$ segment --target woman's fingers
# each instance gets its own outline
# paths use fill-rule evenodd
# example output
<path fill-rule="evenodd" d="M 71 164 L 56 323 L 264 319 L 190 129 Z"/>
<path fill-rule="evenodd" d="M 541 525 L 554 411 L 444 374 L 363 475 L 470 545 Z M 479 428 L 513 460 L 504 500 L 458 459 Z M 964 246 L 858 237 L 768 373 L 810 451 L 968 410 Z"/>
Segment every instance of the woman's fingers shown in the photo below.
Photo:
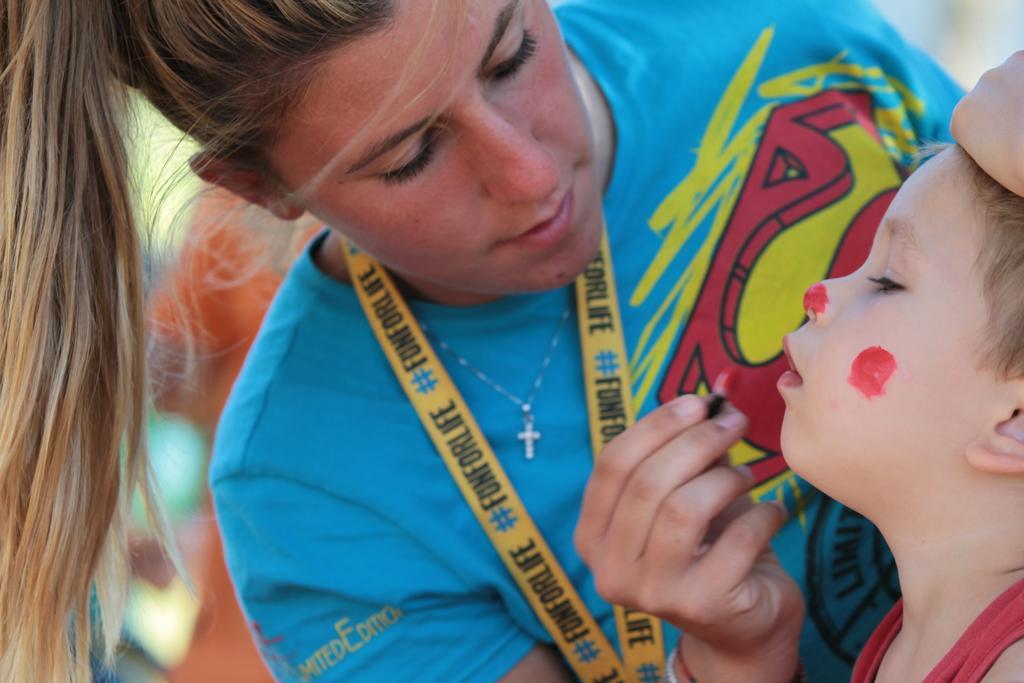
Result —
<path fill-rule="evenodd" d="M 785 522 L 787 515 L 783 508 L 774 503 L 762 503 L 755 506 L 734 520 L 723 531 L 693 568 L 688 579 L 712 596 L 719 596 L 718 603 L 723 606 L 731 604 L 731 610 L 740 613 L 753 609 L 758 596 L 751 589 L 750 576 L 754 568 L 768 548 L 772 538 Z"/>
<path fill-rule="evenodd" d="M 606 531 L 625 485 L 638 465 L 679 434 L 703 421 L 706 411 L 705 402 L 697 396 L 687 395 L 676 399 L 654 410 L 611 442 L 598 457 L 594 471 L 584 493 L 580 519 L 576 529 L 575 539 L 578 552 L 586 561 L 594 544 Z"/>
<path fill-rule="evenodd" d="M 725 412 L 715 419 L 703 421 L 683 431 L 645 458 L 638 459 L 619 495 L 608 500 L 611 510 L 605 530 L 593 529 L 596 535 L 592 542 L 600 547 L 595 551 L 601 556 L 613 554 L 617 560 L 628 562 L 638 557 L 647 545 L 647 539 L 658 509 L 673 490 L 689 482 L 706 470 L 740 437 L 747 424 L 746 418 L 733 408 Z M 709 521 L 694 514 L 688 522 L 694 527 L 693 533 L 701 533 Z"/>
<path fill-rule="evenodd" d="M 716 466 L 675 490 L 664 500 L 652 522 L 647 544 L 642 555 L 646 584 L 660 588 L 682 583 L 683 577 L 693 563 L 697 562 L 704 550 L 709 524 L 738 499 L 743 499 L 752 481 L 744 471 L 725 466 Z M 666 595 L 660 594 L 649 598 L 663 604 L 646 606 L 652 609 L 665 609 Z"/>
<path fill-rule="evenodd" d="M 986 172 L 1016 194 L 1024 194 L 1024 126 L 1018 113 L 1024 105 L 1024 50 L 1014 54 L 999 66 L 986 72 L 975 86 L 960 102 L 954 110 L 951 127 L 954 138 Z"/>
<path fill-rule="evenodd" d="M 630 482 L 605 537 L 605 544 L 627 559 L 634 559 L 646 554 L 660 555 L 665 547 L 677 558 L 690 556 L 703 539 L 712 520 L 733 501 L 747 490 L 750 482 L 743 473 L 726 466 L 709 466 L 718 459 L 704 450 L 695 449 L 692 441 L 678 444 L 679 437 L 643 466 L 648 472 L 638 471 Z M 731 432 L 717 443 L 705 442 L 700 448 L 723 451 L 739 437 Z M 656 482 L 658 488 L 648 496 L 646 489 Z M 643 477 L 649 478 L 640 486 Z"/>
<path fill-rule="evenodd" d="M 656 560 L 666 554 L 673 563 L 680 559 L 679 552 L 695 555 L 700 547 L 710 543 L 709 529 L 720 517 L 738 501 L 744 501 L 752 482 L 748 471 L 726 466 L 716 466 L 688 484 L 677 489 L 663 503 L 652 526 L 646 553 Z"/>
<path fill-rule="evenodd" d="M 656 614 L 714 647 L 756 643 L 782 625 L 800 622 L 802 599 L 798 588 L 766 551 L 771 538 L 784 521 L 784 511 L 769 505 L 752 506 L 745 494 L 753 483 L 748 470 L 732 468 L 722 456 L 743 435 L 747 420 L 732 407 L 713 420 L 706 420 L 706 403 L 691 395 L 660 408 L 611 443 L 600 457 L 587 489 L 576 535 L 577 549 L 593 573 L 598 592 L 609 601 Z"/>

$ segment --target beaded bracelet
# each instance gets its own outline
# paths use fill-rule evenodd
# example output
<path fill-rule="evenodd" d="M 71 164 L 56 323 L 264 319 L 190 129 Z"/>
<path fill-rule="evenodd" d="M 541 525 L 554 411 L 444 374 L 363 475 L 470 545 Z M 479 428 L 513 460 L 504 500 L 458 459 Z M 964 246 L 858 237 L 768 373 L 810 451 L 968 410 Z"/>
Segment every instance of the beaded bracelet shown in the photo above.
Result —
<path fill-rule="evenodd" d="M 665 676 L 666 683 L 682 683 L 676 675 L 675 666 L 675 662 L 678 661 L 688 679 L 685 683 L 696 683 L 695 679 L 689 673 L 682 661 L 678 642 L 666 659 Z"/>

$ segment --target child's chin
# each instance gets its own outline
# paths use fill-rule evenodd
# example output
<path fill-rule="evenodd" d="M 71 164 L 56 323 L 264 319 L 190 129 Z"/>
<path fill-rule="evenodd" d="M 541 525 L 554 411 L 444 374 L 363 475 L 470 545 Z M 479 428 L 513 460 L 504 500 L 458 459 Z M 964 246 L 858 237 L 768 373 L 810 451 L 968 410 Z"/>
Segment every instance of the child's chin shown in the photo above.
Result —
<path fill-rule="evenodd" d="M 784 456 L 790 469 L 817 490 L 847 507 L 852 507 L 848 495 L 849 491 L 842 486 L 850 484 L 848 478 L 837 472 L 834 466 L 822 459 L 829 456 L 823 451 L 813 448 L 801 448 L 799 443 L 793 443 L 787 448 L 787 440 L 783 438 L 782 447 Z"/>
<path fill-rule="evenodd" d="M 803 476 L 802 472 L 797 471 L 800 466 L 803 440 L 798 433 L 798 427 L 795 423 L 794 419 L 789 408 L 787 406 L 783 419 L 781 427 L 780 442 L 783 455 L 792 470 Z"/>
<path fill-rule="evenodd" d="M 787 412 L 787 418 L 783 422 L 781 436 L 781 446 L 783 455 L 790 469 L 809 483 L 820 490 L 821 486 L 819 482 L 820 477 L 816 465 L 823 455 L 798 434 L 798 428 L 789 417 Z"/>

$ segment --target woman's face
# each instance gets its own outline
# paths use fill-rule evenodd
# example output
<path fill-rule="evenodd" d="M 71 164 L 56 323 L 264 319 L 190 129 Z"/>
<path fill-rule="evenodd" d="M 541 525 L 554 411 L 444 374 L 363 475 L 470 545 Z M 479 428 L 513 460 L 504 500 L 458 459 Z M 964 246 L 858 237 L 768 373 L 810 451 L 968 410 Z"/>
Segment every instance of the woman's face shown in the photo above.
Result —
<path fill-rule="evenodd" d="M 467 3 L 406 1 L 397 3 L 392 23 L 329 54 L 302 100 L 285 119 L 270 155 L 276 174 L 295 192 L 302 205 L 422 291 L 442 289 L 467 303 L 509 293 L 555 288 L 571 281 L 596 254 L 603 218 L 588 120 L 570 70 L 564 43 L 545 0 L 479 0 Z"/>

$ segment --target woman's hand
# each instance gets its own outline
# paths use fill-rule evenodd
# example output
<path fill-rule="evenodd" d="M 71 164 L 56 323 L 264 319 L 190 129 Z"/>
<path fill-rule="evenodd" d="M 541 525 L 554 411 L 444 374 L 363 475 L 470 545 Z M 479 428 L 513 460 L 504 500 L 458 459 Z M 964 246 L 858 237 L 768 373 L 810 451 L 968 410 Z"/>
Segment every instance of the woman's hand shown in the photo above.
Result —
<path fill-rule="evenodd" d="M 697 396 L 685 396 L 660 407 L 610 443 L 599 457 L 585 495 L 575 539 L 578 552 L 594 574 L 598 592 L 610 602 L 645 611 L 676 625 L 687 634 L 684 640 L 684 659 L 698 681 L 789 681 L 796 666 L 798 637 L 803 616 L 803 602 L 798 586 L 784 573 L 768 544 L 785 519 L 785 511 L 773 504 L 752 505 L 746 493 L 753 483 L 747 470 L 727 466 L 723 456 L 748 427 L 746 417 L 731 406 L 711 421 L 706 419 L 706 402 Z"/>
<path fill-rule="evenodd" d="M 1001 65 L 985 73 L 974 88 L 961 101 L 954 110 L 951 127 L 954 138 L 989 175 L 1016 194 L 1024 196 L 1024 51 L 1019 51 Z"/>

